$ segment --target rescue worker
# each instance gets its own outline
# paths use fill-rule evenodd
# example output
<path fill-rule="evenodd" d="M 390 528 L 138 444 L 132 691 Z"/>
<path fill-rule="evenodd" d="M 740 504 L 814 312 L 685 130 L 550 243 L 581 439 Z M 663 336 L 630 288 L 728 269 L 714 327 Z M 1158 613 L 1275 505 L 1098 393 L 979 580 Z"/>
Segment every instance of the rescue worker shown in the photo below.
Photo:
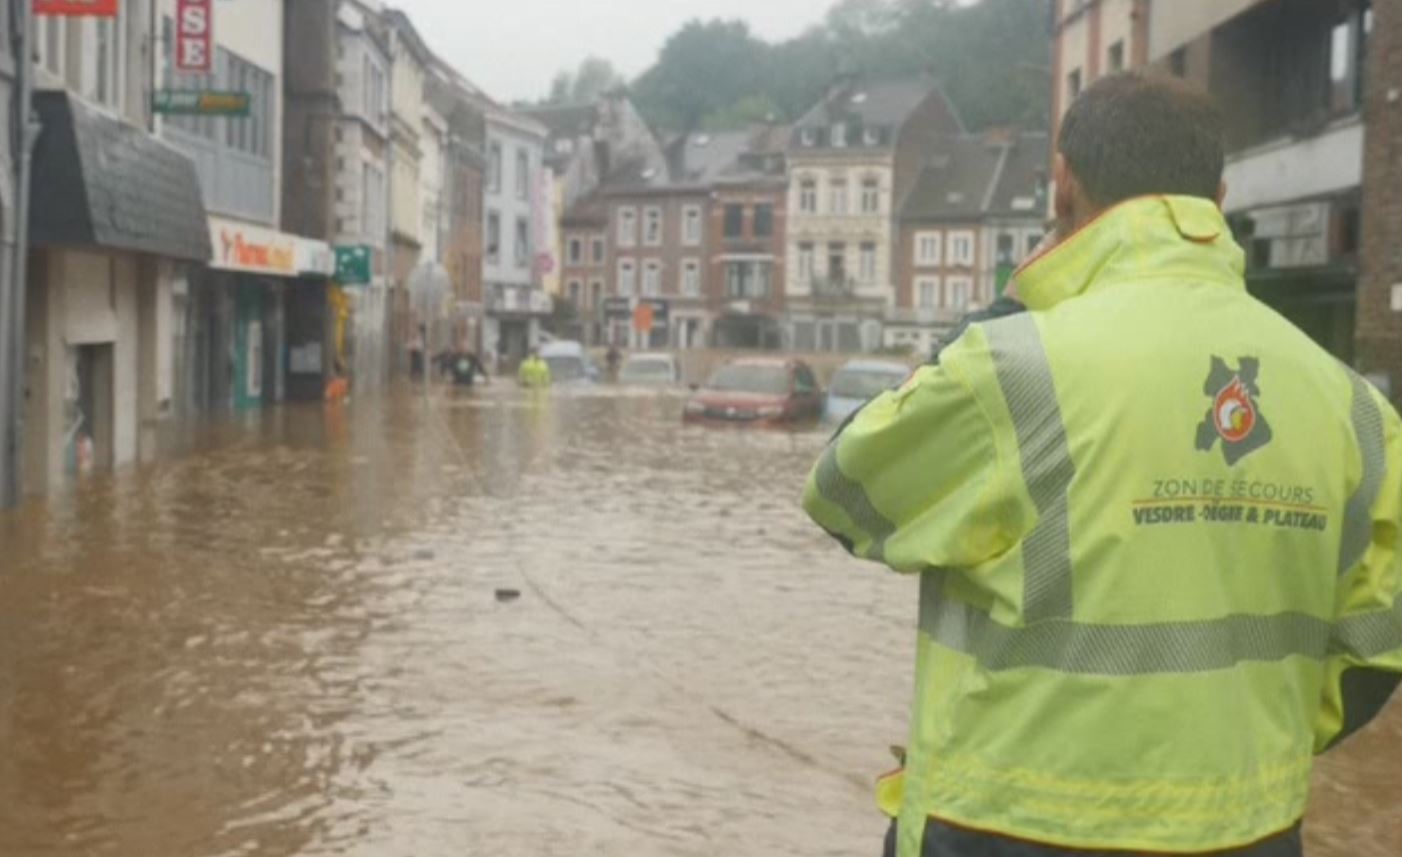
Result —
<path fill-rule="evenodd" d="M 809 479 L 803 503 L 814 520 L 857 556 L 921 578 L 916 694 L 904 771 L 883 781 L 878 796 L 898 821 L 899 856 L 1050 855 L 1110 852 L 1298 857 L 1313 758 L 1368 722 L 1393 693 L 1402 667 L 1402 577 L 1396 545 L 1402 499 L 1402 421 L 1383 396 L 1245 290 L 1244 257 L 1222 213 L 1225 123 L 1211 100 L 1176 81 L 1128 74 L 1103 78 L 1075 101 L 1062 126 L 1054 168 L 1060 243 L 1028 262 L 1016 277 L 1016 295 L 1029 311 L 976 324 L 903 387 L 872 402 L 827 449 Z"/>
<path fill-rule="evenodd" d="M 523 388 L 538 389 L 548 388 L 552 382 L 551 374 L 549 366 L 541 357 L 538 349 L 532 349 L 527 359 L 523 361 L 518 371 L 518 382 Z"/>

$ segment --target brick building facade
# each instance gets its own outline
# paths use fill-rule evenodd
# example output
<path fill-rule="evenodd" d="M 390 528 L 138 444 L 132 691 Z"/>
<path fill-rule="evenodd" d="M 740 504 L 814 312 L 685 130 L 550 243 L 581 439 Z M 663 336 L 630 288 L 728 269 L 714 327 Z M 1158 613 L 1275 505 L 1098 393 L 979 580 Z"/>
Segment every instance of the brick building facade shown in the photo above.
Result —
<path fill-rule="evenodd" d="M 1365 144 L 1361 249 L 1361 273 L 1358 292 L 1357 353 L 1359 368 L 1386 386 L 1395 402 L 1402 385 L 1402 304 L 1402 202 L 1402 78 L 1402 7 L 1395 3 L 1377 3 L 1375 9 L 1367 77 L 1370 83 L 1363 111 L 1369 118 Z"/>

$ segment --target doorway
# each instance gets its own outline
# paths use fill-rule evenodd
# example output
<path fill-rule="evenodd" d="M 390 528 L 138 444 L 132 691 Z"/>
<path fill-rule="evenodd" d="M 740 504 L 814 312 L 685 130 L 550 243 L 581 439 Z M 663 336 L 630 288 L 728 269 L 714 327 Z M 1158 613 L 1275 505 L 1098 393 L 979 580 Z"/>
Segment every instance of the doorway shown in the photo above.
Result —
<path fill-rule="evenodd" d="M 113 404 L 114 368 L 113 345 L 109 344 L 76 346 L 73 350 L 73 363 L 67 412 L 66 455 L 69 474 L 80 478 L 94 473 L 111 472 L 114 463 Z"/>

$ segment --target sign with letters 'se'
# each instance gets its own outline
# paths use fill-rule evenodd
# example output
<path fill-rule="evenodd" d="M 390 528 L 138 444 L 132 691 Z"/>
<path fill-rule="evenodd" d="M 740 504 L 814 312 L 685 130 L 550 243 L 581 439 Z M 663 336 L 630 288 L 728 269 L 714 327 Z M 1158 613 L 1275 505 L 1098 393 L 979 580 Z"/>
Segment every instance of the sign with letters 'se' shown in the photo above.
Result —
<path fill-rule="evenodd" d="M 212 39 L 213 15 L 212 0 L 176 0 L 175 67 L 178 72 L 206 74 L 212 70 Z"/>

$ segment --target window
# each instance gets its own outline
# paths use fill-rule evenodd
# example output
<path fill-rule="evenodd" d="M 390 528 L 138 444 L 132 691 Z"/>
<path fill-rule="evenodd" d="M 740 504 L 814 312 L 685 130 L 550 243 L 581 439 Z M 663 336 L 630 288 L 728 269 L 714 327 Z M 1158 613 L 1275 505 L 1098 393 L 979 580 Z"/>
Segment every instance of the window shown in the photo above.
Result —
<path fill-rule="evenodd" d="M 865 145 L 870 147 L 879 146 L 882 141 L 882 133 L 879 128 L 871 127 L 866 127 L 863 132 L 863 141 Z"/>
<path fill-rule="evenodd" d="M 915 247 L 915 265 L 923 267 L 939 267 L 942 263 L 942 234 L 937 232 L 924 232 L 916 234 Z"/>
<path fill-rule="evenodd" d="M 517 198 L 521 200 L 529 199 L 530 180 L 531 180 L 528 152 L 522 148 L 517 148 L 515 163 L 515 184 Z"/>
<path fill-rule="evenodd" d="M 691 205 L 683 208 L 683 245 L 691 247 L 699 246 L 702 242 L 702 210 L 700 206 Z"/>
<path fill-rule="evenodd" d="M 847 127 L 843 124 L 834 124 L 831 129 L 831 145 L 835 148 L 841 148 L 846 146 L 847 136 Z"/>
<path fill-rule="evenodd" d="M 916 288 L 919 309 L 932 310 L 937 306 L 940 283 L 939 278 L 919 278 L 917 282 Z"/>
<path fill-rule="evenodd" d="M 386 232 L 386 191 L 383 171 L 377 166 L 368 162 L 363 164 L 362 171 L 361 205 L 361 220 L 363 235 L 376 241 L 383 238 Z"/>
<path fill-rule="evenodd" d="M 813 243 L 800 243 L 798 247 L 798 260 L 797 267 L 800 280 L 809 281 L 813 279 L 815 272 L 815 249 Z"/>
<path fill-rule="evenodd" d="M 724 237 L 728 239 L 737 239 L 744 236 L 744 206 L 737 204 L 727 204 L 724 209 Z"/>
<path fill-rule="evenodd" d="M 81 29 L 83 48 L 81 86 L 82 94 L 95 103 L 118 110 L 122 108 L 122 94 L 125 82 L 124 38 L 127 4 L 122 4 L 117 18 L 100 18 L 72 19 Z"/>
<path fill-rule="evenodd" d="M 631 298 L 635 293 L 637 272 L 635 260 L 622 258 L 619 262 L 618 277 L 618 295 Z"/>
<path fill-rule="evenodd" d="M 173 19 L 166 17 L 163 22 L 165 41 L 163 84 L 169 88 L 229 90 L 248 93 L 250 97 L 249 116 L 224 118 L 171 115 L 162 120 L 166 126 L 251 157 L 271 162 L 273 150 L 273 128 L 280 92 L 271 74 L 223 48 L 215 48 L 212 73 L 207 75 L 176 74 L 173 67 Z M 345 169 L 343 160 L 338 159 L 337 170 Z"/>
<path fill-rule="evenodd" d="M 374 124 L 380 124 L 385 120 L 386 94 L 386 77 L 383 68 L 367 54 L 363 59 L 363 101 L 365 116 Z"/>
<path fill-rule="evenodd" d="M 658 246 L 662 245 L 663 227 L 663 219 L 661 207 L 652 206 L 644 209 L 644 245 L 649 246 Z"/>
<path fill-rule="evenodd" d="M 999 234 L 997 238 L 997 256 L 996 261 L 998 266 L 1007 266 L 1014 263 L 1015 243 L 1014 236 L 1007 234 Z"/>
<path fill-rule="evenodd" d="M 838 242 L 828 243 L 828 264 L 827 268 L 829 281 L 836 283 L 842 283 L 847 280 L 846 261 L 846 244 Z"/>
<path fill-rule="evenodd" d="M 726 264 L 726 282 L 727 298 L 735 300 L 760 299 L 769 298 L 772 272 L 769 263 L 754 261 L 733 261 Z"/>
<path fill-rule="evenodd" d="M 527 267 L 531 256 L 530 227 L 529 220 L 522 217 L 517 217 L 515 227 L 515 235 L 514 256 L 517 267 Z"/>
<path fill-rule="evenodd" d="M 590 281 L 589 290 L 589 308 L 596 308 L 601 304 L 602 300 L 604 285 L 602 280 L 595 279 Z"/>
<path fill-rule="evenodd" d="M 603 264 L 605 260 L 605 239 L 595 237 L 591 243 L 591 259 L 594 264 L 599 265 Z"/>
<path fill-rule="evenodd" d="M 226 120 L 226 143 L 231 149 L 266 159 L 271 159 L 271 129 L 275 113 L 273 76 L 239 57 L 221 48 L 216 51 L 216 68 L 222 78 L 219 88 L 250 93 L 250 112 L 247 118 L 230 118 Z"/>
<path fill-rule="evenodd" d="M 809 214 L 813 214 L 817 212 L 817 188 L 816 183 L 812 179 L 802 181 L 800 185 L 799 206 L 801 212 Z"/>
<path fill-rule="evenodd" d="M 876 283 L 877 275 L 877 244 L 869 242 L 860 245 L 859 270 L 859 275 L 862 282 L 868 284 Z"/>
<path fill-rule="evenodd" d="M 53 74 L 63 76 L 65 69 L 64 59 L 67 35 L 67 18 L 35 15 L 34 20 L 36 57 L 43 68 Z M 167 32 L 172 32 L 174 22 L 167 16 L 163 21 Z M 167 52 L 167 62 L 171 61 Z M 167 44 L 172 37 L 167 37 Z"/>
<path fill-rule="evenodd" d="M 580 308 L 583 297 L 583 286 L 581 282 L 577 280 L 571 280 L 567 285 L 568 296 L 571 302 L 576 308 Z"/>
<path fill-rule="evenodd" d="M 617 244 L 621 247 L 634 247 L 637 243 L 637 212 L 635 208 L 629 207 L 619 208 L 617 214 Z"/>
<path fill-rule="evenodd" d="M 1041 244 L 1042 238 L 1040 235 L 1034 233 L 1026 236 L 1025 242 L 1026 250 L 1024 258 L 1033 256 Z"/>
<path fill-rule="evenodd" d="M 954 232 L 949 235 L 949 248 L 947 264 L 951 266 L 962 267 L 973 267 L 975 260 L 975 241 L 972 232 Z"/>
<path fill-rule="evenodd" d="M 753 233 L 755 238 L 767 238 L 772 236 L 774 228 L 774 208 L 772 204 L 765 203 L 756 205 L 754 211 Z"/>
<path fill-rule="evenodd" d="M 1187 75 L 1187 52 L 1186 47 L 1180 47 L 1171 54 L 1170 59 L 1170 70 L 1173 75 L 1180 78 L 1185 78 Z"/>
<path fill-rule="evenodd" d="M 1109 73 L 1115 73 L 1124 70 L 1125 66 L 1125 45 L 1123 39 L 1114 43 L 1109 49 L 1107 66 Z"/>
<path fill-rule="evenodd" d="M 502 191 L 502 166 L 503 152 L 501 144 L 497 142 L 492 142 L 489 148 L 489 189 L 491 193 L 498 194 Z"/>
<path fill-rule="evenodd" d="M 863 179 L 861 195 L 861 213 L 866 214 L 878 214 L 880 209 L 880 189 L 879 180 L 874 178 Z"/>
<path fill-rule="evenodd" d="M 950 277 L 946 283 L 946 307 L 956 311 L 964 311 L 968 309 L 971 300 L 972 282 L 969 277 Z"/>
<path fill-rule="evenodd" d="M 700 262 L 695 259 L 687 259 L 682 263 L 681 274 L 681 295 L 688 297 L 699 297 L 701 293 L 701 271 Z"/>
<path fill-rule="evenodd" d="M 1330 44 L 1330 83 L 1328 107 L 1334 112 L 1345 113 L 1358 109 L 1364 96 L 1363 85 L 1367 32 L 1370 27 L 1367 18 L 1362 15 L 1351 15 L 1332 28 Z M 1372 14 L 1370 8 L 1365 14 Z"/>
<path fill-rule="evenodd" d="M 830 184 L 831 190 L 831 213 L 837 215 L 844 215 L 848 213 L 847 179 L 833 179 Z"/>
<path fill-rule="evenodd" d="M 817 143 L 817 133 L 815 128 L 803 128 L 800 132 L 800 138 L 801 144 L 805 147 L 814 147 Z"/>
<path fill-rule="evenodd" d="M 569 239 L 567 246 L 567 258 L 570 264 L 580 265 L 583 260 L 583 240 L 577 237 Z"/>
<path fill-rule="evenodd" d="M 1073 101 L 1079 96 L 1082 90 L 1082 72 L 1078 69 L 1068 74 L 1067 83 L 1068 102 Z"/>
<path fill-rule="evenodd" d="M 662 264 L 655 260 L 650 260 L 645 263 L 642 284 L 642 294 L 647 297 L 655 297 L 660 295 L 662 290 Z"/>

